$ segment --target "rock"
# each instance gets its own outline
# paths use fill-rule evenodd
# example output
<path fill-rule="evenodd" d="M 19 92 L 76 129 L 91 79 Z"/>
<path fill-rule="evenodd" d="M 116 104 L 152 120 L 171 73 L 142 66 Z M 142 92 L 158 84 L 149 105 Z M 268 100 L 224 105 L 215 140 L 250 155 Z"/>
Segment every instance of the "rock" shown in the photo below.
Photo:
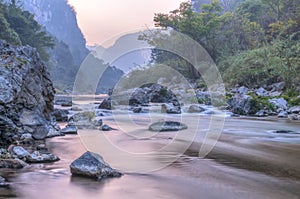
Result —
<path fill-rule="evenodd" d="M 268 115 L 268 114 L 265 110 L 261 110 L 255 114 L 255 116 L 260 117 L 267 117 Z"/>
<path fill-rule="evenodd" d="M 276 83 L 272 84 L 272 92 L 278 91 L 276 92 L 282 92 L 285 87 L 286 83 L 285 85 L 285 82 L 278 82 L 280 83 Z"/>
<path fill-rule="evenodd" d="M 257 96 L 268 96 L 268 91 L 267 91 L 263 88 L 262 87 L 257 90 L 255 91 L 257 92 L 255 92 Z"/>
<path fill-rule="evenodd" d="M 8 187 L 9 185 L 6 181 L 6 179 L 1 176 L 0 177 L 0 188 L 3 187 Z"/>
<path fill-rule="evenodd" d="M 24 47 L 20 46 L 16 47 L 2 40 L 0 42 L 0 50 L 1 54 L 0 63 L 0 110 L 1 114 L 0 121 L 0 133 L 1 135 L 0 146 L 7 146 L 11 144 L 13 140 L 20 137 L 25 131 L 25 129 L 29 129 L 31 134 L 40 134 L 35 137 L 46 137 L 47 133 L 39 130 L 42 128 L 47 129 L 50 124 L 50 115 L 53 110 L 54 88 L 45 65 L 41 60 L 36 50 L 28 46 Z"/>
<path fill-rule="evenodd" d="M 236 95 L 228 100 L 229 109 L 235 114 L 242 115 L 254 114 L 258 111 L 256 107 L 254 106 L 253 105 L 253 100 L 251 96 L 245 95 L 236 94 Z"/>
<path fill-rule="evenodd" d="M 60 131 L 64 134 L 77 134 L 78 128 L 74 125 L 72 125 L 68 124 L 68 125 Z"/>
<path fill-rule="evenodd" d="M 173 121 L 165 121 L 163 122 L 157 122 L 150 125 L 149 130 L 153 131 L 157 131 L 161 132 L 166 131 L 176 131 L 183 130 L 188 128 L 187 125 L 184 124 L 179 122 Z"/>
<path fill-rule="evenodd" d="M 132 109 L 133 113 L 149 113 L 149 110 L 145 109 L 144 109 L 141 107 L 135 107 Z"/>
<path fill-rule="evenodd" d="M 148 96 L 150 100 L 150 102 L 157 103 L 166 103 L 170 102 L 176 98 L 175 94 L 170 90 L 168 88 L 158 84 L 154 84 L 149 87 Z"/>
<path fill-rule="evenodd" d="M 161 111 L 162 113 L 175 114 L 181 114 L 181 108 L 173 105 L 174 104 L 162 104 L 161 107 Z"/>
<path fill-rule="evenodd" d="M 20 146 L 14 146 L 13 149 L 13 153 L 20 159 L 22 159 L 30 155 L 30 153 L 22 147 Z"/>
<path fill-rule="evenodd" d="M 273 132 L 273 133 L 282 134 L 299 134 L 295 132 L 290 130 L 276 130 L 274 131 Z"/>
<path fill-rule="evenodd" d="M 62 105 L 60 106 L 65 107 L 71 107 L 72 105 L 72 101 L 67 101 L 60 104 Z"/>
<path fill-rule="evenodd" d="M 69 112 L 68 110 L 56 109 L 55 109 L 52 114 L 56 119 L 56 121 L 60 122 L 64 122 L 68 121 L 68 116 Z"/>
<path fill-rule="evenodd" d="M 290 114 L 292 115 L 288 115 L 288 118 L 291 120 L 300 120 L 300 115 L 294 114 Z"/>
<path fill-rule="evenodd" d="M 205 111 L 206 110 L 202 107 L 198 105 L 191 105 L 188 110 L 189 113 L 200 113 Z"/>
<path fill-rule="evenodd" d="M 69 123 L 69 125 L 71 120 L 75 121 L 74 122 L 74 126 L 75 124 L 78 129 L 96 129 L 96 125 L 94 121 L 95 119 L 95 115 L 96 115 L 94 111 L 86 111 L 84 112 L 76 113 L 70 118 Z"/>
<path fill-rule="evenodd" d="M 249 89 L 247 87 L 243 86 L 241 88 L 240 86 L 237 90 L 237 91 L 239 94 L 246 95 L 248 93 Z"/>
<path fill-rule="evenodd" d="M 151 84 L 147 85 L 142 88 L 138 88 L 134 90 L 130 97 L 129 101 L 129 105 L 132 106 L 142 105 L 146 105 L 150 102 L 155 103 L 169 103 L 175 100 L 173 99 L 176 99 L 178 101 L 175 94 L 169 89 L 168 88 L 158 84 Z"/>
<path fill-rule="evenodd" d="M 54 102 L 55 105 L 60 105 L 64 107 L 68 107 L 72 106 L 72 99 L 71 97 L 67 97 L 59 96 L 58 98 L 57 96 Z"/>
<path fill-rule="evenodd" d="M 64 136 L 64 133 L 61 132 L 61 130 L 57 130 L 57 129 L 51 126 L 49 129 L 49 131 L 46 138 L 51 138 L 60 136 Z"/>
<path fill-rule="evenodd" d="M 286 111 L 282 111 L 278 114 L 278 118 L 288 118 L 288 112 Z"/>
<path fill-rule="evenodd" d="M 111 98 L 106 98 L 108 99 L 104 99 L 101 103 L 98 108 L 101 109 L 112 110 L 112 106 L 111 102 L 112 104 Z"/>
<path fill-rule="evenodd" d="M 133 93 L 131 95 L 129 100 L 129 104 L 130 106 L 141 105 L 147 104 L 151 101 L 149 101 L 148 91 L 144 88 L 138 88 L 136 89 L 135 89 Z"/>
<path fill-rule="evenodd" d="M 300 113 L 300 106 L 295 106 L 291 108 L 288 110 L 288 112 L 296 114 Z"/>
<path fill-rule="evenodd" d="M 101 126 L 101 130 L 104 131 L 108 131 L 115 130 L 113 128 L 105 124 Z"/>
<path fill-rule="evenodd" d="M 70 164 L 71 174 L 85 177 L 94 178 L 100 180 L 104 178 L 111 177 L 121 177 L 122 174 L 114 169 L 111 168 L 103 159 L 100 155 L 88 151 L 88 152 L 85 153 L 79 158 Z"/>
<path fill-rule="evenodd" d="M 282 95 L 283 92 L 276 91 L 274 92 L 270 92 L 269 95 L 271 97 L 280 97 L 278 96 Z"/>
<path fill-rule="evenodd" d="M 26 162 L 31 163 L 49 163 L 59 161 L 60 159 L 56 156 L 52 154 L 40 154 L 40 152 L 36 151 L 34 152 L 28 156 L 26 158 Z"/>
<path fill-rule="evenodd" d="M 199 103 L 204 103 L 202 104 L 210 105 L 211 103 L 211 96 L 209 92 L 197 91 L 196 94 L 197 100 L 198 98 Z"/>
<path fill-rule="evenodd" d="M 21 140 L 30 139 L 32 139 L 32 135 L 29 133 L 25 133 L 21 135 Z"/>
<path fill-rule="evenodd" d="M 102 126 L 103 125 L 103 121 L 104 120 L 100 119 L 96 121 L 96 126 Z"/>
<path fill-rule="evenodd" d="M 277 108 L 282 108 L 280 109 L 287 110 L 288 108 L 288 103 L 285 99 L 281 98 L 275 98 L 268 100 L 269 102 L 270 103 Z"/>
<path fill-rule="evenodd" d="M 29 165 L 27 164 L 23 161 L 19 159 L 0 159 L 0 168 L 4 168 L 17 169 L 21 169 Z"/>

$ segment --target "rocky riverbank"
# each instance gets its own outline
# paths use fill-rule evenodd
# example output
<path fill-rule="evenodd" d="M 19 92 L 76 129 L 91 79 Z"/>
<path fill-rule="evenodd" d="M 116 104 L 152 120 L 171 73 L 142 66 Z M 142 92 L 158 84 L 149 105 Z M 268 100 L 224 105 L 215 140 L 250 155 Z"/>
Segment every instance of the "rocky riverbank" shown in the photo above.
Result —
<path fill-rule="evenodd" d="M 32 163 L 51 162 L 59 160 L 59 158 L 49 153 L 44 141 L 48 135 L 59 133 L 59 128 L 52 115 L 53 109 L 53 101 L 55 93 L 49 74 L 35 49 L 28 46 L 14 46 L 2 40 L 0 42 L 0 168 L 22 168 L 27 166 L 27 163 Z"/>

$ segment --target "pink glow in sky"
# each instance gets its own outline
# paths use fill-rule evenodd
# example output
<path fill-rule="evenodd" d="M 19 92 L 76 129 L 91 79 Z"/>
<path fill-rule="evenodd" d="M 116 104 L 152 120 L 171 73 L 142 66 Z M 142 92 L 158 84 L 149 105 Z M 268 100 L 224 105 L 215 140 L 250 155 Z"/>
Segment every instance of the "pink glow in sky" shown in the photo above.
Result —
<path fill-rule="evenodd" d="M 102 44 L 113 36 L 123 34 L 135 30 L 144 29 L 147 27 L 153 27 L 153 21 L 154 13 L 167 13 L 172 10 L 177 9 L 183 0 L 68 0 L 69 4 L 76 8 L 78 23 L 87 41 L 88 45 Z"/>

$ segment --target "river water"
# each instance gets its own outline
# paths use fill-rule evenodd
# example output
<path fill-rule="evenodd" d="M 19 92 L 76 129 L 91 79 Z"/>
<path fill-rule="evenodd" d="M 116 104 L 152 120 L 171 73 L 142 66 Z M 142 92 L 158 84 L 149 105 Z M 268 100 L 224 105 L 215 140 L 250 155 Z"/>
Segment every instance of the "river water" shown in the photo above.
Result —
<path fill-rule="evenodd" d="M 153 133 L 147 130 L 149 124 L 155 120 L 162 120 L 158 114 L 153 119 L 147 114 L 133 115 L 123 112 L 119 118 L 114 115 L 103 117 L 104 122 L 117 129 L 109 132 L 104 132 L 97 130 L 80 130 L 78 135 L 70 135 L 47 140 L 47 145 L 52 153 L 60 157 L 61 161 L 51 164 L 40 164 L 32 165 L 28 168 L 16 171 L 6 170 L 5 175 L 11 183 L 11 191 L 0 190 L 0 195 L 5 198 L 9 196 L 18 198 L 43 199 L 61 198 L 66 199 L 83 199 L 87 198 L 124 199 L 141 198 L 145 199 L 160 198 L 181 199 L 240 198 L 284 198 L 300 198 L 300 123 L 274 118 L 221 118 L 214 118 L 222 130 L 219 135 L 218 128 L 211 134 L 213 141 L 207 141 L 207 133 L 211 127 L 212 116 L 193 114 L 183 114 L 179 116 L 169 116 L 163 119 L 184 121 L 189 128 L 179 133 L 169 132 Z M 71 176 L 69 168 L 70 163 L 84 153 L 87 149 L 101 154 L 110 165 L 124 172 L 122 177 L 100 181 Z M 201 158 L 197 155 L 205 143 L 213 143 L 213 150 L 208 146 L 203 148 L 209 150 L 209 154 Z M 170 145 L 177 146 L 161 152 L 148 155 Z M 274 133 L 273 130 L 289 130 L 295 133 Z M 105 150 L 110 147 L 115 149 Z M 175 145 L 180 142 L 184 144 Z"/>

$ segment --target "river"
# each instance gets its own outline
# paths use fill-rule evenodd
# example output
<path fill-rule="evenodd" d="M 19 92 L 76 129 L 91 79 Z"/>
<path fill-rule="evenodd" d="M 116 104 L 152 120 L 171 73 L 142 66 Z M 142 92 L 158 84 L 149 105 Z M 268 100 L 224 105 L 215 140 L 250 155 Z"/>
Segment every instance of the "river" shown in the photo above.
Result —
<path fill-rule="evenodd" d="M 104 132 L 97 130 L 80 130 L 78 135 L 70 135 L 48 139 L 47 144 L 51 152 L 60 157 L 61 161 L 51 164 L 38 164 L 32 165 L 28 168 L 16 171 L 6 170 L 6 175 L 11 183 L 11 190 L 5 192 L 0 190 L 4 198 L 9 196 L 18 198 L 43 199 L 61 198 L 66 199 L 100 198 L 111 199 L 124 199 L 141 198 L 146 199 L 159 198 L 182 199 L 219 198 L 223 199 L 244 198 L 266 198 L 275 199 L 300 198 L 300 123 L 274 118 L 233 118 L 227 117 L 218 121 L 222 129 L 221 134 L 214 134 L 217 141 L 208 155 L 203 158 L 198 156 L 198 152 L 206 141 L 205 136 L 209 130 L 212 118 L 208 115 L 190 114 L 185 113 L 180 116 L 172 115 L 166 119 L 179 120 L 188 124 L 189 128 L 179 133 L 169 132 L 153 133 L 147 130 L 149 123 L 159 118 L 152 119 L 147 113 L 138 115 L 130 115 L 130 121 L 126 120 L 128 113 L 124 112 L 121 117 L 116 118 L 114 114 L 103 118 L 105 123 L 117 129 L 109 132 Z M 122 177 L 98 181 L 77 177 L 72 177 L 69 168 L 70 163 L 84 153 L 87 149 L 100 153 L 112 167 L 125 171 Z M 144 159 L 138 159 L 145 154 L 162 149 L 162 147 L 174 144 L 174 140 L 183 143 L 182 147 L 183 153 L 177 156 L 180 150 L 169 154 L 165 151 L 155 154 L 159 157 L 148 156 Z M 289 130 L 295 133 L 274 133 L 273 130 Z M 117 150 L 107 150 L 106 143 Z M 137 159 L 130 157 L 137 155 Z M 187 134 L 187 137 L 180 137 Z"/>

